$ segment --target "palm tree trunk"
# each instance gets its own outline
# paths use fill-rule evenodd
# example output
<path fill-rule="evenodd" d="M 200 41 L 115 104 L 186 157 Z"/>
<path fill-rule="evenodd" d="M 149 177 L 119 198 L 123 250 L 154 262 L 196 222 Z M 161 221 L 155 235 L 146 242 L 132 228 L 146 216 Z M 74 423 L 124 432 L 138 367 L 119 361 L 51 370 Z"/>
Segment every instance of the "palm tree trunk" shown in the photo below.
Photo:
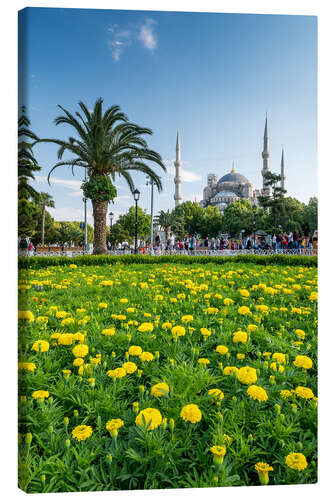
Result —
<path fill-rule="evenodd" d="M 45 205 L 43 205 L 42 208 L 42 217 L 41 234 L 41 245 L 44 246 L 45 238 Z"/>
<path fill-rule="evenodd" d="M 93 206 L 94 228 L 94 235 L 93 254 L 107 254 L 106 241 L 106 218 L 108 205 L 108 201 L 92 201 Z"/>

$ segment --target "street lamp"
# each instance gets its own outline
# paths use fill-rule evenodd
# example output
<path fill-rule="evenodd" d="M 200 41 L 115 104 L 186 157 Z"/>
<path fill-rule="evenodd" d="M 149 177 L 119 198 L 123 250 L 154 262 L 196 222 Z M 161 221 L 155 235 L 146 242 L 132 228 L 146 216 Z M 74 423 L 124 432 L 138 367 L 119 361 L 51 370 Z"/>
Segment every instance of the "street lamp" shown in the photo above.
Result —
<path fill-rule="evenodd" d="M 110 221 L 110 248 L 112 251 L 112 230 L 113 218 L 114 214 L 111 212 L 109 213 Z"/>
<path fill-rule="evenodd" d="M 254 237 L 254 248 L 256 245 L 256 221 L 254 217 L 253 221 L 253 225 Z"/>
<path fill-rule="evenodd" d="M 87 199 L 84 197 L 84 239 L 84 252 L 86 253 L 88 250 L 88 242 L 87 223 Z M 85 168 L 85 176 L 84 180 L 86 183 L 87 179 L 87 168 Z"/>
<path fill-rule="evenodd" d="M 135 189 L 133 193 L 134 198 L 135 202 L 135 244 L 134 253 L 137 254 L 137 245 L 138 227 L 138 202 L 140 195 L 140 193 L 138 189 Z"/>
<path fill-rule="evenodd" d="M 152 179 L 148 177 L 147 176 L 147 180 L 146 185 L 152 184 L 151 185 L 151 210 L 150 233 L 150 252 L 152 256 L 154 254 L 153 243 L 153 193 L 154 183 Z"/>

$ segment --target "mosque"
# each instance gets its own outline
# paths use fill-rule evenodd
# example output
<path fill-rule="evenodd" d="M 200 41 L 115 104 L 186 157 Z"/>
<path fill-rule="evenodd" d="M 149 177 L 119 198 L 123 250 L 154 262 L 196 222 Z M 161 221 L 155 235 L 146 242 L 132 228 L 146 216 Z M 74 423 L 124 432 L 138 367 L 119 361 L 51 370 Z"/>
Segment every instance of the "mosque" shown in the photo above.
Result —
<path fill-rule="evenodd" d="M 203 200 L 199 203 L 201 207 L 214 206 L 218 206 L 221 213 L 223 213 L 224 209 L 232 202 L 243 199 L 247 199 L 254 205 L 258 205 L 258 197 L 261 195 L 270 195 L 270 187 L 266 185 L 264 174 L 270 171 L 269 164 L 269 159 L 268 142 L 269 144 L 268 131 L 267 114 L 266 114 L 264 134 L 264 145 L 262 153 L 263 167 L 261 171 L 263 178 L 263 182 L 262 189 L 257 189 L 245 176 L 240 173 L 236 172 L 234 162 L 233 162 L 231 172 L 224 175 L 218 180 L 216 174 L 208 174 L 207 179 L 207 185 L 203 190 Z M 180 147 L 179 132 L 177 132 L 176 153 L 176 160 L 174 163 L 176 170 L 175 181 L 175 193 L 174 198 L 176 207 L 180 204 L 182 199 L 181 192 L 181 170 Z M 282 148 L 281 163 L 281 188 L 285 189 L 284 151 Z"/>

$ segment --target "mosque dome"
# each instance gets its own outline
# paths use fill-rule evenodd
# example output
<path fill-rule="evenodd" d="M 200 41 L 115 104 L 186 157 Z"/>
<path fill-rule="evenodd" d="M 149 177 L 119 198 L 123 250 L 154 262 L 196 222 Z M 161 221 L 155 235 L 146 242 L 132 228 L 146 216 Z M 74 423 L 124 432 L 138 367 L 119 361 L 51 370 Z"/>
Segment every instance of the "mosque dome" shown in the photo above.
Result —
<path fill-rule="evenodd" d="M 243 175 L 235 172 L 232 172 L 222 176 L 218 182 L 218 184 L 220 184 L 225 182 L 238 183 L 249 183 L 248 179 Z"/>

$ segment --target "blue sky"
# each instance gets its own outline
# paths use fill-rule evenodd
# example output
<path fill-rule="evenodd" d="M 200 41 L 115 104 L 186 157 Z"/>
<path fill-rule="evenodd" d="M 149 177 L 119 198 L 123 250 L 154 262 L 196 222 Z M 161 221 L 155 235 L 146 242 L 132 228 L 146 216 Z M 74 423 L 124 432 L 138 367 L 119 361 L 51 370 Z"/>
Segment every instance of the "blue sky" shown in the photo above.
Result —
<path fill-rule="evenodd" d="M 74 113 L 78 101 L 83 100 L 91 109 L 97 97 L 104 97 L 105 108 L 117 103 L 132 121 L 155 131 L 148 144 L 162 155 L 168 170 L 163 176 L 164 192 L 156 197 L 155 210 L 173 208 L 175 143 L 177 127 L 180 131 L 183 167 L 182 200 L 201 200 L 208 173 L 216 173 L 219 178 L 230 170 L 234 159 L 236 171 L 244 174 L 258 189 L 263 185 L 261 176 L 263 137 L 265 113 L 268 111 L 270 147 L 270 169 L 279 173 L 282 144 L 285 150 L 286 187 L 289 195 L 305 202 L 317 194 L 317 41 L 316 17 L 304 16 L 182 13 L 137 11 L 30 8 L 21 11 L 24 43 L 26 54 L 24 72 L 25 101 L 33 131 L 41 137 L 66 138 L 72 133 L 65 125 L 55 126 L 53 120 L 59 114 L 58 103 Z M 44 182 L 49 170 L 56 161 L 57 145 L 41 144 L 35 147 L 35 155 L 43 168 L 37 178 L 36 189 L 49 192 L 55 198 L 56 210 L 49 210 L 57 220 L 81 220 L 83 215 L 80 187 L 83 173 L 77 169 L 75 177 L 65 166 L 56 170 L 50 187 Z M 132 197 L 125 183 L 120 179 L 117 183 L 118 197 L 110 208 L 117 216 L 133 204 Z M 150 191 L 142 174 L 133 177 L 141 193 L 140 206 L 150 208 Z"/>

